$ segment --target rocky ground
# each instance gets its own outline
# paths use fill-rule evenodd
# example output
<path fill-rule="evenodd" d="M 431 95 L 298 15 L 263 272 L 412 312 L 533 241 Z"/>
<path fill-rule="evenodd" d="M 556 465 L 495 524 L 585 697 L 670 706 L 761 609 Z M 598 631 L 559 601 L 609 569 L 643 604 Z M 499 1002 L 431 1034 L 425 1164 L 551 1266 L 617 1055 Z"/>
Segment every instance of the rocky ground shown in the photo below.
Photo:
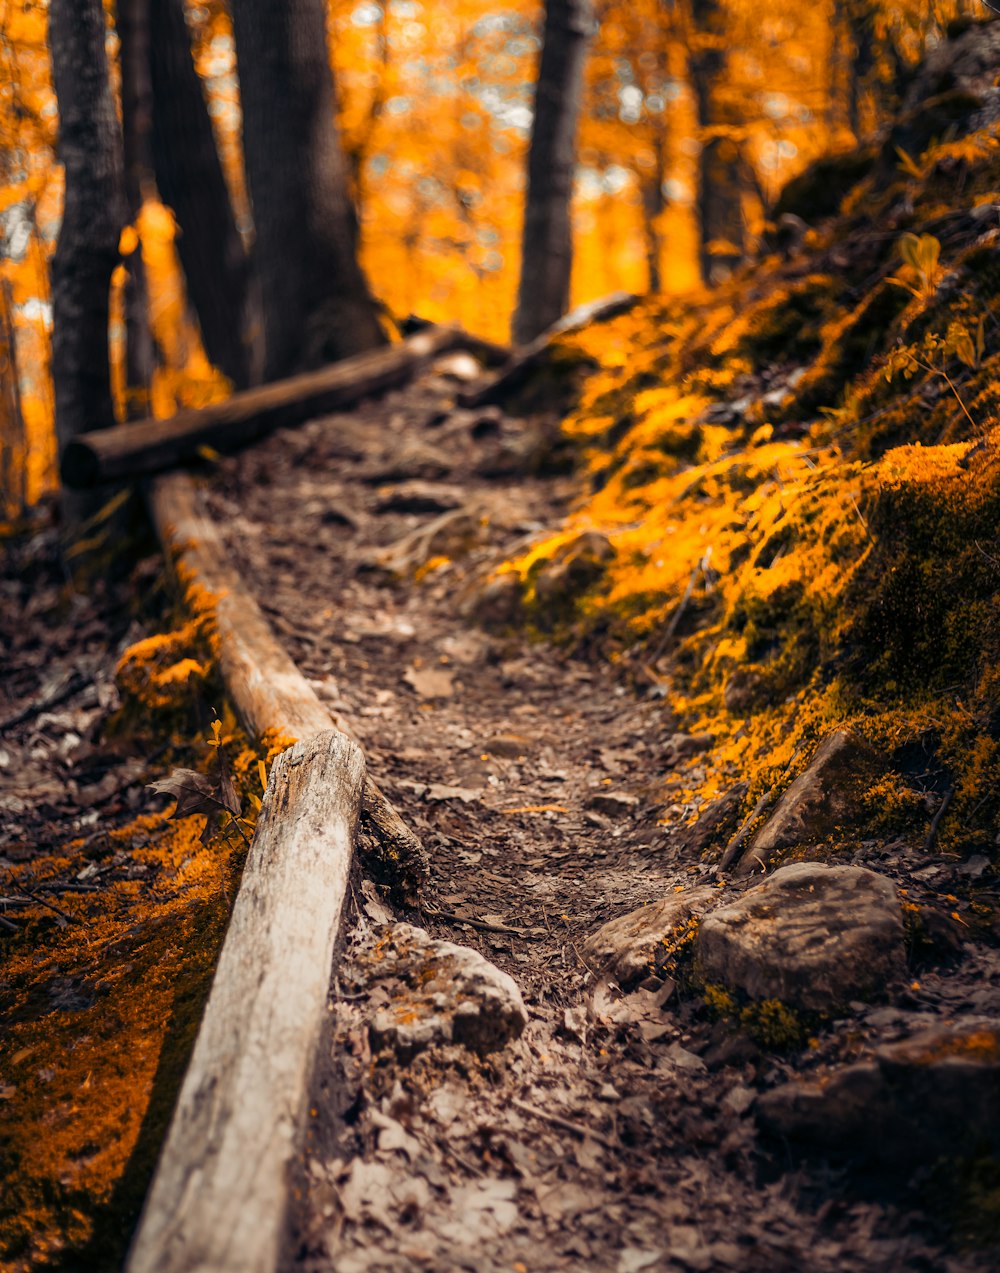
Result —
<path fill-rule="evenodd" d="M 430 850 L 432 877 L 417 907 L 393 914 L 385 890 L 359 882 L 352 935 L 331 993 L 330 1069 L 317 1093 L 296 1267 L 310 1269 L 970 1269 L 990 1267 L 992 1168 L 976 1156 L 996 1140 L 1000 963 L 988 929 L 968 924 L 970 888 L 987 915 L 993 899 L 980 862 L 946 863 L 912 845 L 865 842 L 860 851 L 795 864 L 761 882 L 751 839 L 720 873 L 726 800 L 706 808 L 678 797 L 696 787 L 704 739 L 680 731 L 659 689 L 637 694 L 606 668 L 504 627 L 508 600 L 489 572 L 559 520 L 575 490 L 573 479 L 551 475 L 547 422 L 455 408 L 456 391 L 475 368 L 463 356 L 447 358 L 419 384 L 378 403 L 277 436 L 218 468 L 209 497 L 235 559 L 314 687 L 363 741 L 372 771 Z M 855 739 L 833 738 L 779 803 L 765 831 L 776 844 L 822 839 L 845 794 L 843 767 L 877 763 Z M 548 590 L 557 603 L 573 553 L 551 566 Z"/>

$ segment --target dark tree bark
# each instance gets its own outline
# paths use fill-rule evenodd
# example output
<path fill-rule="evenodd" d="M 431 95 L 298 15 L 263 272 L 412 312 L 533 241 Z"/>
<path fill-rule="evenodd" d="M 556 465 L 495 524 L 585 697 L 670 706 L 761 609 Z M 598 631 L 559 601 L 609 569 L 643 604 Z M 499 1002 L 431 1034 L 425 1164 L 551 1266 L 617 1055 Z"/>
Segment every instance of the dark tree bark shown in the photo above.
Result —
<path fill-rule="evenodd" d="M 869 0 L 841 0 L 835 11 L 835 17 L 840 16 L 846 28 L 849 47 L 847 60 L 848 74 L 848 124 L 859 141 L 864 130 L 863 115 L 863 98 L 875 65 L 874 7 Z"/>
<path fill-rule="evenodd" d="M 119 259 L 119 241 L 125 218 L 121 135 L 109 81 L 105 45 L 105 22 L 101 0 L 50 0 L 49 31 L 53 78 L 59 109 L 59 156 L 65 168 L 65 199 L 62 223 L 51 268 L 53 316 L 53 373 L 57 439 L 61 447 L 78 434 L 115 423 L 110 384 L 108 333 L 110 280 Z"/>
<path fill-rule="evenodd" d="M 160 198 L 172 209 L 180 230 L 177 246 L 189 298 L 198 318 L 204 348 L 209 359 L 240 389 L 260 381 L 262 366 L 259 312 L 253 303 L 250 262 L 235 220 L 202 84 L 195 67 L 182 0 L 143 0 L 149 5 L 152 97 L 151 130 L 152 162 Z"/>
<path fill-rule="evenodd" d="M 129 220 L 134 226 L 151 183 L 150 133 L 151 127 L 151 88 L 149 68 L 149 0 L 118 0 L 117 27 L 120 45 L 121 89 L 125 195 Z M 155 352 L 149 320 L 148 290 L 140 245 L 126 257 L 127 279 L 125 288 L 126 364 L 126 416 L 131 420 L 149 415 L 150 392 L 155 365 Z"/>
<path fill-rule="evenodd" d="M 745 249 L 745 228 L 742 211 L 742 197 L 745 185 L 744 160 L 738 145 L 726 132 L 733 124 L 720 100 L 719 87 L 725 72 L 725 15 L 720 0 L 690 0 L 695 39 L 690 58 L 690 71 L 702 141 L 699 163 L 699 184 L 697 207 L 700 232 L 700 262 L 703 281 L 707 284 L 718 282 L 727 276 L 743 257 Z"/>
<path fill-rule="evenodd" d="M 657 294 L 662 290 L 662 274 L 661 270 L 662 244 L 658 222 L 666 207 L 666 199 L 663 190 L 665 175 L 665 136 L 659 131 L 652 140 L 655 157 L 655 169 L 643 180 L 641 192 L 649 293 Z"/>
<path fill-rule="evenodd" d="M 529 153 L 519 290 L 512 335 L 515 345 L 527 344 L 557 321 L 568 308 L 572 261 L 571 204 L 576 155 L 576 139 L 586 55 L 592 23 L 589 0 L 546 0 L 544 38 L 539 67 Z"/>
<path fill-rule="evenodd" d="M 10 284 L 6 278 L 0 278 L 0 512 L 5 517 L 18 517 L 24 512 L 27 504 L 27 472 L 26 435 L 21 404 Z"/>
<path fill-rule="evenodd" d="M 232 11 L 243 113 L 244 154 L 256 232 L 255 255 L 264 322 L 265 379 L 282 378 L 386 343 L 358 258 L 356 217 L 349 195 L 348 172 L 335 119 L 334 85 L 327 50 L 324 0 L 237 0 Z"/>

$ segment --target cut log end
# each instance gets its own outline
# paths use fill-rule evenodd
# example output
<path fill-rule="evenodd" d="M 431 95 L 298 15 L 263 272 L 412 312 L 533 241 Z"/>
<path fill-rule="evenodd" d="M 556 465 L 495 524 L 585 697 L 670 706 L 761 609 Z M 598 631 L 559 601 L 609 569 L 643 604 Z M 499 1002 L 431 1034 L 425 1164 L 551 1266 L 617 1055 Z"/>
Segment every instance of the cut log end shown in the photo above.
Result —
<path fill-rule="evenodd" d="M 82 439 L 74 439 L 63 448 L 60 459 L 60 475 L 63 484 L 72 489 L 90 489 L 100 483 L 100 465 L 92 449 Z"/>

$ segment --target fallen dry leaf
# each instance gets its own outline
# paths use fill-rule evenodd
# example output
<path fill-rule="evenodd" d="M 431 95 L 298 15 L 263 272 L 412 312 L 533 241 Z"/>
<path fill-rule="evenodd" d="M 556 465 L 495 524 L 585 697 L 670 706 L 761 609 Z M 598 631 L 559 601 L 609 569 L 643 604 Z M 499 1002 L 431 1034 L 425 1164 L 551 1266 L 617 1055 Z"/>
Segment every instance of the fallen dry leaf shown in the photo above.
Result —
<path fill-rule="evenodd" d="M 454 694 L 453 672 L 445 668 L 411 666 L 404 671 L 402 679 L 413 688 L 422 699 L 449 698 Z"/>

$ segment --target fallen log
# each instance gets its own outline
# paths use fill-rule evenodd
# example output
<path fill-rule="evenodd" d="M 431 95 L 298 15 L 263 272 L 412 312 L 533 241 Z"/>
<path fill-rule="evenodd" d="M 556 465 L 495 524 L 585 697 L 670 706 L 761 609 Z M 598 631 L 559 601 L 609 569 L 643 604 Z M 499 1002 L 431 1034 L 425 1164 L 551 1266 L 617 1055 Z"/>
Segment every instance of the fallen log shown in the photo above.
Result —
<path fill-rule="evenodd" d="M 89 488 L 112 481 L 154 474 L 196 459 L 204 448 L 225 452 L 238 449 L 276 429 L 300 424 L 319 415 L 344 408 L 368 397 L 406 383 L 438 356 L 459 348 L 482 353 L 485 343 L 452 326 L 431 327 L 398 344 L 344 360 L 321 370 L 238 393 L 225 401 L 197 410 L 184 410 L 165 420 L 152 419 L 78 435 L 64 447 L 59 464 L 63 483 L 70 488 Z"/>
<path fill-rule="evenodd" d="M 326 1010 L 331 967 L 350 870 L 354 832 L 362 797 L 365 765 L 360 749 L 337 730 L 296 743 L 275 760 L 197 1041 L 126 1267 L 128 1273 L 276 1273 L 286 1241 L 291 1175 L 308 1120 L 310 1086 Z"/>
<path fill-rule="evenodd" d="M 423 847 L 366 773 L 362 748 L 338 727 L 272 633 L 259 606 L 228 561 L 218 529 L 204 511 L 192 479 L 180 471 L 153 480 L 148 502 L 165 550 L 181 578 L 214 620 L 220 668 L 233 705 L 249 733 L 300 738 L 274 761 L 219 962 L 190 1063 L 126 1265 L 126 1273 L 275 1273 L 286 1253 L 290 1199 L 309 1117 L 309 1101 L 359 821 L 396 868 L 426 873 Z"/>
<path fill-rule="evenodd" d="M 580 306 L 571 311 L 528 344 L 514 351 L 496 374 L 485 378 L 459 395 L 459 402 L 463 407 L 472 408 L 501 401 L 521 386 L 542 360 L 555 340 L 595 322 L 607 321 L 631 310 L 641 299 L 638 295 L 626 292 L 617 292 L 608 296 Z"/>
<path fill-rule="evenodd" d="M 152 517 L 165 552 L 184 580 L 195 583 L 202 601 L 209 600 L 218 640 L 219 668 L 232 704 L 246 732 L 253 737 L 302 738 L 334 728 L 351 735 L 350 726 L 341 718 L 332 716 L 277 639 L 254 596 L 230 563 L 218 527 L 204 510 L 194 481 L 186 474 L 178 471 L 153 480 L 148 496 Z M 365 782 L 363 830 L 382 847 L 385 872 L 396 871 L 397 879 L 381 879 L 399 891 L 409 891 L 426 876 L 427 862 L 422 846 L 369 776 Z"/>

